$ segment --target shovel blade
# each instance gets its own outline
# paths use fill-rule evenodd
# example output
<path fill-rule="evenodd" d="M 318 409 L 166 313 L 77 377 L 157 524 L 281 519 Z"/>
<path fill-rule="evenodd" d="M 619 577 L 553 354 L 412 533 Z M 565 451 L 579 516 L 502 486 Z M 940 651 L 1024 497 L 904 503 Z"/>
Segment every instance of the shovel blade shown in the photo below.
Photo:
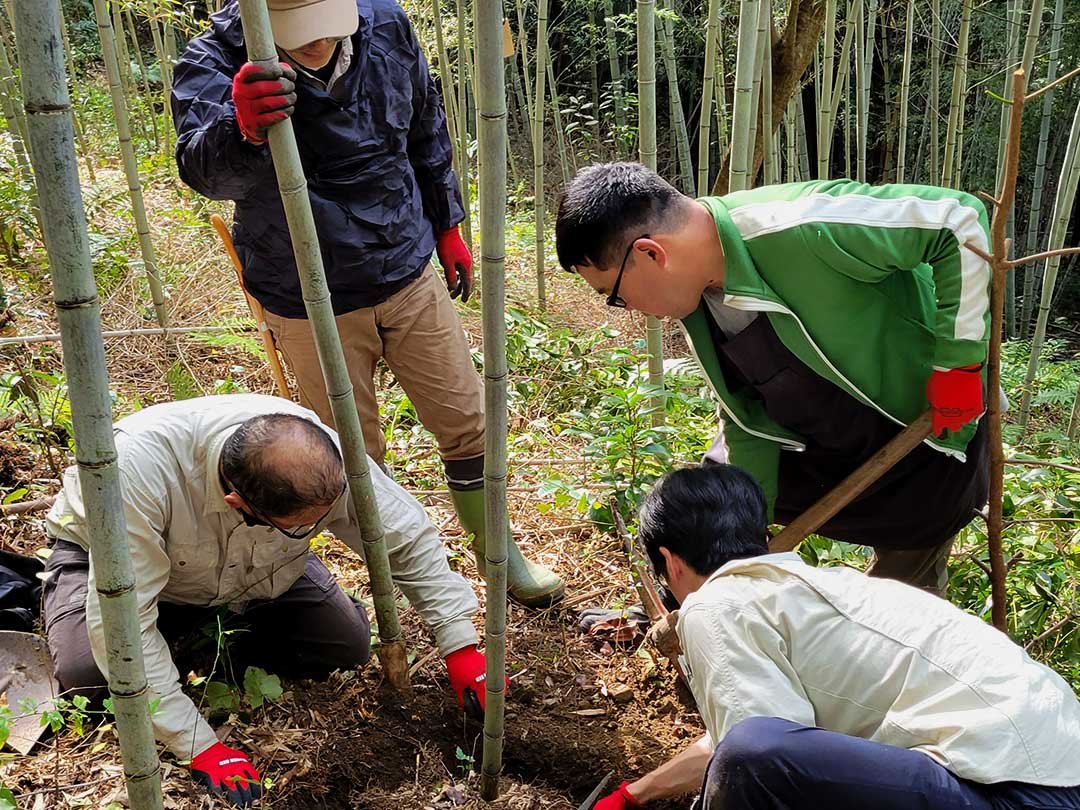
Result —
<path fill-rule="evenodd" d="M 26 755 L 39 740 L 43 732 L 40 712 L 28 713 L 20 709 L 20 702 L 27 698 L 39 707 L 45 708 L 59 692 L 59 686 L 52 675 L 53 666 L 45 639 L 36 634 L 14 631 L 0 631 L 0 696 L 15 715 L 6 744 L 21 754 Z"/>

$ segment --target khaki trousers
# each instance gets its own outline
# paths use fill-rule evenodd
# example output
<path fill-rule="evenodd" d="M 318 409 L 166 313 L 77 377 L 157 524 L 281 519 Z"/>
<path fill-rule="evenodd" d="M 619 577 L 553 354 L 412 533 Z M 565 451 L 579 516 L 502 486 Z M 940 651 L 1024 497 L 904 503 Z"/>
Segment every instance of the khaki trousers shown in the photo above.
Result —
<path fill-rule="evenodd" d="M 955 537 L 952 537 L 943 544 L 935 547 L 916 549 L 892 549 L 876 548 L 874 556 L 867 570 L 867 575 L 899 580 L 934 594 L 942 598 L 947 598 L 948 580 L 948 564 Z"/>
<path fill-rule="evenodd" d="M 419 278 L 378 305 L 340 315 L 336 319 L 360 417 L 368 455 L 381 465 L 385 454 L 385 439 L 379 417 L 374 380 L 377 361 L 383 358 L 410 399 L 422 424 L 435 436 L 442 460 L 471 459 L 484 456 L 484 410 L 482 382 L 474 366 L 462 326 L 444 283 L 430 264 Z M 298 384 L 301 404 L 316 412 L 327 425 L 334 424 L 310 325 L 306 319 L 283 318 L 267 311 L 265 320 Z"/>

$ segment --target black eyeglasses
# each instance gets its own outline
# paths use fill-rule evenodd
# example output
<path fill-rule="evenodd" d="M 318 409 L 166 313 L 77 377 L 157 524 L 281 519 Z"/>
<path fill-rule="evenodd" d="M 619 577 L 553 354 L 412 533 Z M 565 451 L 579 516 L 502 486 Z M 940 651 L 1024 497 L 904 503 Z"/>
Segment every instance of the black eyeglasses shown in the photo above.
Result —
<path fill-rule="evenodd" d="M 248 508 L 256 518 L 290 539 L 303 539 L 312 533 L 331 513 L 336 507 L 338 502 L 347 490 L 347 482 L 343 481 L 342 489 L 324 513 L 314 522 L 289 529 L 284 528 L 259 510 L 255 508 L 251 500 L 226 478 L 222 471 L 220 475 L 225 484 L 244 501 Z"/>
<path fill-rule="evenodd" d="M 620 287 L 622 278 L 626 268 L 629 257 L 637 241 L 643 238 L 649 238 L 649 234 L 643 234 L 630 242 L 623 259 L 610 294 L 609 295 L 606 302 L 608 306 L 616 308 L 626 308 L 627 305 L 625 301 L 619 294 Z"/>

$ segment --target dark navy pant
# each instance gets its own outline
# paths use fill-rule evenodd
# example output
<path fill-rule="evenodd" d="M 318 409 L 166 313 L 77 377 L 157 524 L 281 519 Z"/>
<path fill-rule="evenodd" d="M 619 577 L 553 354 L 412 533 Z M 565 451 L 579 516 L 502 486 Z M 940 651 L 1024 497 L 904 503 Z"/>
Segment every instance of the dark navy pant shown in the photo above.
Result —
<path fill-rule="evenodd" d="M 694 810 L 780 810 L 814 808 L 833 810 L 1055 810 L 1080 810 L 1080 787 L 1056 788 L 1013 782 L 985 785 L 962 780 L 924 754 L 770 717 L 754 717 L 735 725 L 717 747 L 707 769 L 701 795 L 694 806 Z"/>

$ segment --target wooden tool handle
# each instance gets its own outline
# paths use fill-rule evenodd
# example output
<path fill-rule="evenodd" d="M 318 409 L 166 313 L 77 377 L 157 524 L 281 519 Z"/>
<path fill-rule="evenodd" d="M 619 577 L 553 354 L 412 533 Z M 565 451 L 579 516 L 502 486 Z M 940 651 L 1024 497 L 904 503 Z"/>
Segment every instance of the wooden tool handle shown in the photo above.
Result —
<path fill-rule="evenodd" d="M 809 535 L 814 532 L 851 502 L 871 484 L 876 481 L 904 457 L 931 435 L 932 413 L 928 410 L 891 440 L 833 489 L 783 529 L 769 544 L 770 552 L 790 551 Z"/>

